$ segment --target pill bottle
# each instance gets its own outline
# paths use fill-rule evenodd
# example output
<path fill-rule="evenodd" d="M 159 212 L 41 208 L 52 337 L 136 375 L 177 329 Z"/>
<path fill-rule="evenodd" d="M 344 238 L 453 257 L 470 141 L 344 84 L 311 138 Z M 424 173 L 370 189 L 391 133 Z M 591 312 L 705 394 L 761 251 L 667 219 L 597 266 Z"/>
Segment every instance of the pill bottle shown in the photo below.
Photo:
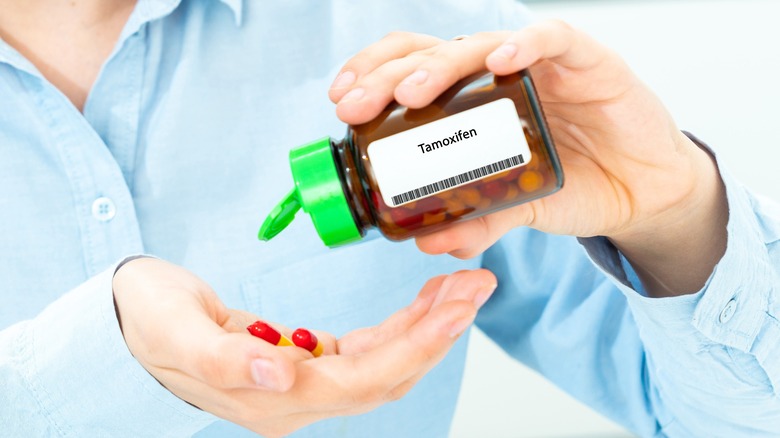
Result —
<path fill-rule="evenodd" d="M 289 160 L 295 186 L 267 217 L 259 232 L 260 240 L 269 240 L 283 230 L 292 220 L 300 208 L 309 214 L 320 237 L 327 246 L 333 247 L 361 240 L 369 229 L 376 228 L 389 240 L 399 241 L 443 228 L 452 223 L 471 219 L 554 193 L 563 185 L 562 170 L 530 75 L 526 70 L 511 75 L 497 76 L 490 73 L 477 74 L 460 81 L 423 109 L 410 109 L 393 102 L 375 119 L 364 124 L 348 127 L 346 136 L 340 142 L 326 137 L 291 150 Z"/>

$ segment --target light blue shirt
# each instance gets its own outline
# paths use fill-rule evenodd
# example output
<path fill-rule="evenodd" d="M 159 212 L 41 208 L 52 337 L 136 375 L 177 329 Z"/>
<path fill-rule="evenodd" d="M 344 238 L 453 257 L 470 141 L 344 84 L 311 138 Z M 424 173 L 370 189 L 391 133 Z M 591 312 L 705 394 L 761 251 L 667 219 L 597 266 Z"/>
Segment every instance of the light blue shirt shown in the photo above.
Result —
<path fill-rule="evenodd" d="M 475 2 L 426 1 L 362 2 L 334 1 L 140 0 L 96 82 L 82 114 L 25 59 L 0 40 L 0 272 L 0 434 L 12 436 L 237 436 L 243 431 L 185 403 L 160 386 L 130 355 L 119 330 L 112 303 L 111 278 L 116 264 L 130 254 L 150 253 L 188 268 L 211 284 L 228 306 L 242 308 L 290 326 L 307 326 L 339 334 L 379 322 L 410 301 L 428 277 L 484 264 L 499 276 L 500 288 L 478 317 L 480 326 L 506 350 L 594 408 L 643 436 L 752 436 L 780 431 L 780 360 L 777 291 L 779 208 L 755 197 L 726 176 L 731 211 L 728 249 L 703 292 L 678 298 L 649 300 L 633 289 L 631 268 L 600 238 L 582 241 L 524 230 L 513 231 L 479 261 L 421 255 L 412 242 L 391 243 L 379 238 L 336 250 L 325 249 L 306 218 L 300 218 L 269 244 L 256 241 L 257 225 L 291 185 L 287 150 L 328 134 L 340 139 L 344 130 L 326 96 L 330 82 L 346 58 L 393 30 L 417 31 L 449 38 L 482 30 L 516 29 L 527 21 L 526 11 L 510 0 Z M 295 436 L 330 437 L 446 437 L 462 376 L 465 342 L 459 342 L 450 354 L 403 399 L 361 416 L 330 419 L 300 430 Z"/>

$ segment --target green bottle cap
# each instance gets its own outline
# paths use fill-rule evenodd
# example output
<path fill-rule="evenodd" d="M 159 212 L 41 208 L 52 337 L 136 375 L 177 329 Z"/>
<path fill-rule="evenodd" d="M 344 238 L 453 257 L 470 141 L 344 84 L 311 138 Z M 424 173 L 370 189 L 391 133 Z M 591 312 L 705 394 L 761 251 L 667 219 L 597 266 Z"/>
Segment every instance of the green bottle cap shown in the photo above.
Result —
<path fill-rule="evenodd" d="M 295 215 L 300 208 L 309 214 L 320 237 L 327 246 L 331 247 L 353 242 L 360 239 L 362 235 L 356 224 L 344 193 L 331 149 L 331 139 L 327 137 L 301 146 L 290 151 L 289 159 L 295 186 L 270 213 L 260 228 L 258 236 L 260 240 L 267 241 L 278 234 L 293 221 Z"/>

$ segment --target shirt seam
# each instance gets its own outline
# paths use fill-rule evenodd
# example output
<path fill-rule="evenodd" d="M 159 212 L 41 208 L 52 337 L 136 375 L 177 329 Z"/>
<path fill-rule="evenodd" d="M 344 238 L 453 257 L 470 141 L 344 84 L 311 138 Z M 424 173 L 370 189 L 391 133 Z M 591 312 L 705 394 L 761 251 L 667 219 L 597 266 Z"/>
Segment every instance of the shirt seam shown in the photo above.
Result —
<path fill-rule="evenodd" d="M 36 339 L 28 330 L 23 330 L 22 335 L 19 339 L 19 348 L 17 351 L 21 358 L 29 357 L 27 361 L 22 360 L 22 362 L 28 362 L 30 366 L 24 366 L 25 364 L 21 362 L 22 368 L 27 372 L 22 373 L 33 398 L 40 409 L 41 414 L 44 418 L 57 432 L 61 436 L 67 436 L 70 432 L 70 428 L 62 425 L 55 419 L 53 413 L 47 408 L 53 404 L 53 397 L 47 392 L 45 387 L 38 387 L 33 377 L 33 373 L 38 370 L 36 352 Z M 29 342 L 21 342 L 26 339 Z M 25 353 L 29 348 L 29 353 Z"/>

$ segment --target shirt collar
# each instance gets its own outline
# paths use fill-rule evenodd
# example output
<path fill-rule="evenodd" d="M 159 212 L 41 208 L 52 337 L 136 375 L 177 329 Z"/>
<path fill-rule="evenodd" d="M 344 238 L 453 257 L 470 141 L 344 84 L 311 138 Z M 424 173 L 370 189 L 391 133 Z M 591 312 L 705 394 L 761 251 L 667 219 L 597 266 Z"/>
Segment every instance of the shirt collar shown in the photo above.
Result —
<path fill-rule="evenodd" d="M 37 70 L 35 67 L 8 44 L 0 38 L 0 63 L 6 63 L 14 67 L 32 74 L 36 74 Z"/>
<path fill-rule="evenodd" d="M 236 26 L 240 26 L 242 22 L 243 12 L 243 0 L 219 0 L 231 9 L 234 15 Z"/>
<path fill-rule="evenodd" d="M 127 36 L 135 32 L 145 23 L 166 16 L 176 9 L 183 0 L 139 0 L 134 11 L 128 21 L 119 39 L 120 42 L 125 40 Z M 0 39 L 0 62 L 6 62 L 28 72 L 33 73 L 37 72 L 33 65 L 21 56 L 6 43 Z M 243 10 L 243 0 L 218 0 L 223 4 L 230 8 L 233 13 L 236 26 L 240 26 L 242 22 Z"/>
<path fill-rule="evenodd" d="M 135 10 L 125 28 L 126 33 L 133 33 L 139 29 L 144 23 L 158 19 L 166 16 L 173 12 L 184 0 L 138 0 Z M 243 0 L 217 0 L 230 8 L 233 13 L 236 26 L 240 26 L 242 22 Z"/>

